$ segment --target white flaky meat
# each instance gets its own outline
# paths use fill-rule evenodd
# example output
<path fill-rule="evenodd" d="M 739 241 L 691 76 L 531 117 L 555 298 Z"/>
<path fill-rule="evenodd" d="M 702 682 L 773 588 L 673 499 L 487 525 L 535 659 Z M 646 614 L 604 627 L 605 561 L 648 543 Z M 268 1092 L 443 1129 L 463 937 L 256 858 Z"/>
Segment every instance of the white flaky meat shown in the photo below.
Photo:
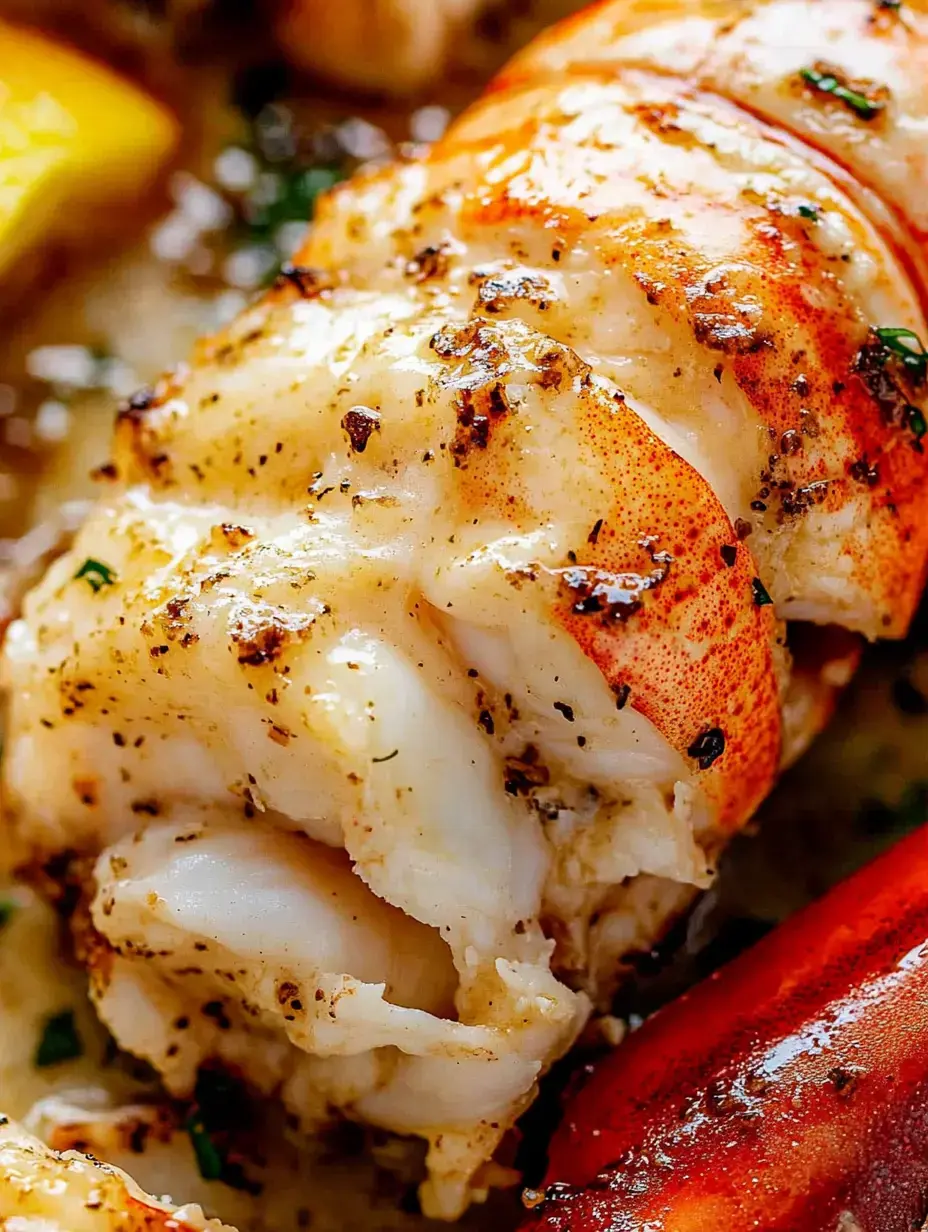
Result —
<path fill-rule="evenodd" d="M 310 1130 L 336 1113 L 428 1140 L 427 1211 L 451 1218 L 488 1187 L 494 1150 L 596 1003 L 604 1006 L 630 952 L 648 947 L 711 875 L 716 855 L 819 726 L 854 663 L 857 637 L 902 636 L 922 587 L 928 534 L 924 393 L 928 366 L 919 279 L 928 26 L 920 5 L 876 12 L 867 0 L 759 0 L 720 20 L 717 5 L 673 2 L 647 14 L 626 0 L 599 7 L 531 48 L 423 160 L 370 173 L 326 198 L 306 247 L 266 296 L 176 373 L 122 407 L 103 493 L 72 546 L 31 594 L 7 638 L 6 846 L 11 863 L 32 866 L 68 852 L 85 900 L 75 919 L 98 1010 L 122 1046 L 153 1062 L 175 1096 L 189 1096 L 204 1064 L 220 1064 L 285 1105 Z"/>

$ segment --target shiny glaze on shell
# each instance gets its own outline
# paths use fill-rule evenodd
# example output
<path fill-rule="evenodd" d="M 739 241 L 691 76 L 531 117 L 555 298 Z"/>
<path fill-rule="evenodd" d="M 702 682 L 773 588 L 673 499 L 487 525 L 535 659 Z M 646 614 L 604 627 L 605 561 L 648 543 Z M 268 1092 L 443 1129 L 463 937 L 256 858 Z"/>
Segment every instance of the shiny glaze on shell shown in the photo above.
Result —
<path fill-rule="evenodd" d="M 549 1198 L 525 1224 L 533 1230 L 587 1232 L 737 1232 L 756 1227 L 771 1232 L 818 1232 L 859 1228 L 864 1232 L 902 1232 L 922 1224 L 928 1204 L 928 834 L 925 827 L 780 928 L 709 980 L 654 1016 L 616 1052 L 591 1070 L 583 1087 L 569 1103 L 551 1149 Z"/>

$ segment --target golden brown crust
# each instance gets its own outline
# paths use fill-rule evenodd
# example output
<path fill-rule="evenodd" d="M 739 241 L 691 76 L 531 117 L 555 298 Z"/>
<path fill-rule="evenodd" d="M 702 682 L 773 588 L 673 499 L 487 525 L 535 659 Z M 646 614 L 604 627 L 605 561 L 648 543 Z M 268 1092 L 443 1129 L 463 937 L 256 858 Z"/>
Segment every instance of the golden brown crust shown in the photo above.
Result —
<path fill-rule="evenodd" d="M 42 1229 L 46 1232 L 204 1232 L 208 1227 L 215 1232 L 230 1232 L 216 1221 L 205 1220 L 198 1206 L 177 1210 L 145 1194 L 123 1171 L 73 1151 L 60 1153 L 45 1146 L 6 1118 L 0 1116 L 0 1228 Z"/>
<path fill-rule="evenodd" d="M 715 98 L 691 94 L 688 82 L 649 78 L 599 62 L 579 86 L 545 76 L 535 86 L 529 56 L 522 83 L 490 95 L 454 128 L 433 158 L 438 166 L 479 150 L 480 183 L 469 184 L 461 222 L 470 232 L 505 226 L 554 232 L 566 249 L 589 246 L 612 275 L 622 272 L 674 332 L 689 334 L 698 365 L 721 381 L 733 380 L 768 433 L 765 456 L 757 470 L 747 519 L 762 536 L 802 519 L 810 508 L 819 508 L 823 533 L 843 536 L 849 579 L 869 600 L 870 610 L 858 626 L 872 636 L 901 636 L 922 591 L 928 535 L 924 451 L 924 377 L 913 384 L 882 348 L 872 330 L 909 322 L 871 317 L 853 266 L 868 249 L 877 265 L 874 277 L 899 285 L 904 277 L 878 232 L 845 196 L 841 205 L 848 243 L 840 251 L 822 243 L 822 220 L 831 203 L 784 197 L 782 184 L 767 188 L 758 158 L 755 189 L 736 148 L 718 149 L 719 136 L 775 152 L 777 137 L 767 125 Z M 611 117 L 643 149 L 640 165 L 630 166 L 624 150 L 602 142 Z M 574 123 L 577 90 L 602 119 L 593 132 Z M 705 168 L 707 183 L 687 177 L 688 168 Z M 816 168 L 791 146 L 788 159 Z M 612 74 L 630 82 L 631 90 L 608 81 Z M 919 317 L 917 336 L 926 337 Z"/>

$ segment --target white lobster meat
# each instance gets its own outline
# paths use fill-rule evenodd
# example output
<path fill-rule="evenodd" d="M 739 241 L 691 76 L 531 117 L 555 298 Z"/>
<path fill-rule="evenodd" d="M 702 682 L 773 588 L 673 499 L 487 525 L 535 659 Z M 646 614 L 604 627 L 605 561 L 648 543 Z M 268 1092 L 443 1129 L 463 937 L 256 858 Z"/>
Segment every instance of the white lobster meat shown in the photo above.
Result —
<path fill-rule="evenodd" d="M 727 4 L 615 1 L 561 27 L 528 50 L 425 159 L 363 176 L 326 198 L 305 249 L 269 294 L 176 373 L 122 408 L 106 487 L 73 546 L 32 593 L 7 639 L 4 670 L 11 698 L 5 781 L 10 861 L 25 865 L 67 851 L 95 859 L 79 929 L 99 1011 L 122 1045 L 154 1063 L 175 1095 L 189 1095 L 202 1064 L 221 1062 L 314 1127 L 335 1111 L 429 1141 L 425 1209 L 450 1218 L 488 1187 L 488 1162 L 549 1064 L 572 1044 L 593 1003 L 605 1004 L 627 953 L 647 945 L 711 875 L 715 856 L 822 722 L 857 653 L 848 635 L 901 636 L 921 590 L 928 539 L 922 286 L 928 26 L 921 4 L 878 10 L 866 0 L 758 0 L 730 14 Z"/>

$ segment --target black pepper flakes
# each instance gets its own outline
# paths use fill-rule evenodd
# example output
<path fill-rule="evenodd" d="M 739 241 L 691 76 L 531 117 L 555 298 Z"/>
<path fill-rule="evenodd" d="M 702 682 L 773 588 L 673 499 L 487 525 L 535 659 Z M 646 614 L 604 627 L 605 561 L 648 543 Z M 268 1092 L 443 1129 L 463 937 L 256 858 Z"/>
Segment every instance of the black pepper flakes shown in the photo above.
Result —
<path fill-rule="evenodd" d="M 381 418 L 378 412 L 367 407 L 358 405 L 351 408 L 342 418 L 341 426 L 348 436 L 353 453 L 363 453 L 373 433 L 380 430 L 381 424 Z"/>
<path fill-rule="evenodd" d="M 511 795 L 520 795 L 529 793 L 533 788 L 546 786 L 551 778 L 548 768 L 540 763 L 538 749 L 533 745 L 527 745 L 520 756 L 507 758 L 505 764 L 504 790 Z"/>
<path fill-rule="evenodd" d="M 813 411 L 807 408 L 801 408 L 799 413 L 800 421 L 800 433 L 804 436 L 814 439 L 818 437 L 820 433 L 820 429 L 818 420 Z"/>
<path fill-rule="evenodd" d="M 144 414 L 157 405 L 158 399 L 156 392 L 152 387 L 146 386 L 130 395 L 118 409 L 117 414 L 117 420 L 139 422 Z"/>
<path fill-rule="evenodd" d="M 787 516 L 795 516 L 802 515 L 807 509 L 823 503 L 827 497 L 831 481 L 826 479 L 813 482 L 783 494 L 781 504 L 782 513 Z"/>
<path fill-rule="evenodd" d="M 398 748 L 385 755 L 380 757 L 372 757 L 371 760 L 373 764 L 382 764 L 390 761 L 397 757 L 399 753 L 399 749 Z"/>
<path fill-rule="evenodd" d="M 859 1072 L 855 1066 L 837 1066 L 828 1071 L 828 1077 L 832 1084 L 836 1094 L 843 1098 L 848 1098 L 853 1092 L 857 1084 Z"/>
<path fill-rule="evenodd" d="M 228 1030 L 231 1026 L 231 1022 L 226 1013 L 223 1002 L 219 1000 L 214 1000 L 204 1004 L 201 1008 L 201 1013 L 206 1017 L 214 1021 L 221 1030 Z"/>
<path fill-rule="evenodd" d="M 492 386 L 474 391 L 467 389 L 462 390 L 455 404 L 458 426 L 450 448 L 457 467 L 465 465 L 468 454 L 474 449 L 481 450 L 488 448 L 492 427 L 511 412 L 505 385 L 496 381 Z"/>
<path fill-rule="evenodd" d="M 696 759 L 701 770 L 707 770 L 721 757 L 725 749 L 725 735 L 721 728 L 714 727 L 701 732 L 690 745 L 687 750 L 689 756 Z"/>
<path fill-rule="evenodd" d="M 852 479 L 870 488 L 876 487 L 879 483 L 879 469 L 876 463 L 872 464 L 864 457 L 851 464 L 849 468 L 849 474 Z"/>
<path fill-rule="evenodd" d="M 786 457 L 794 456 L 802 451 L 803 447 L 801 432 L 795 429 L 789 429 L 781 435 L 779 445 L 780 453 Z"/>
<path fill-rule="evenodd" d="M 275 283 L 277 290 L 292 286 L 297 290 L 301 298 L 308 299 L 318 297 L 324 291 L 333 289 L 334 285 L 330 274 L 322 270 L 286 262 L 281 267 Z"/>
<path fill-rule="evenodd" d="M 872 328 L 855 359 L 855 370 L 876 404 L 883 422 L 907 429 L 911 434 L 913 447 L 920 452 L 923 448 L 922 439 L 928 430 L 924 412 L 913 402 L 914 390 L 923 390 L 928 374 L 928 354 L 917 335 L 908 330 L 894 327 Z"/>
<path fill-rule="evenodd" d="M 160 815 L 161 810 L 160 805 L 157 800 L 148 798 L 132 801 L 130 805 L 131 812 L 136 815 L 144 815 L 152 817 L 156 817 Z"/>
<path fill-rule="evenodd" d="M 561 587 L 570 594 L 572 610 L 576 615 L 598 615 L 604 624 L 627 621 L 641 609 L 645 593 L 661 585 L 670 574 L 674 559 L 670 553 L 656 550 L 654 537 L 646 537 L 638 544 L 647 554 L 655 568 L 649 573 L 611 573 L 588 566 L 575 564 L 576 555 L 568 552 L 568 560 L 573 555 L 572 567 L 559 571 Z"/>
<path fill-rule="evenodd" d="M 428 245 L 416 254 L 407 264 L 405 270 L 406 276 L 417 282 L 422 282 L 446 277 L 449 270 L 451 249 L 449 245 L 443 243 L 438 245 Z"/>

